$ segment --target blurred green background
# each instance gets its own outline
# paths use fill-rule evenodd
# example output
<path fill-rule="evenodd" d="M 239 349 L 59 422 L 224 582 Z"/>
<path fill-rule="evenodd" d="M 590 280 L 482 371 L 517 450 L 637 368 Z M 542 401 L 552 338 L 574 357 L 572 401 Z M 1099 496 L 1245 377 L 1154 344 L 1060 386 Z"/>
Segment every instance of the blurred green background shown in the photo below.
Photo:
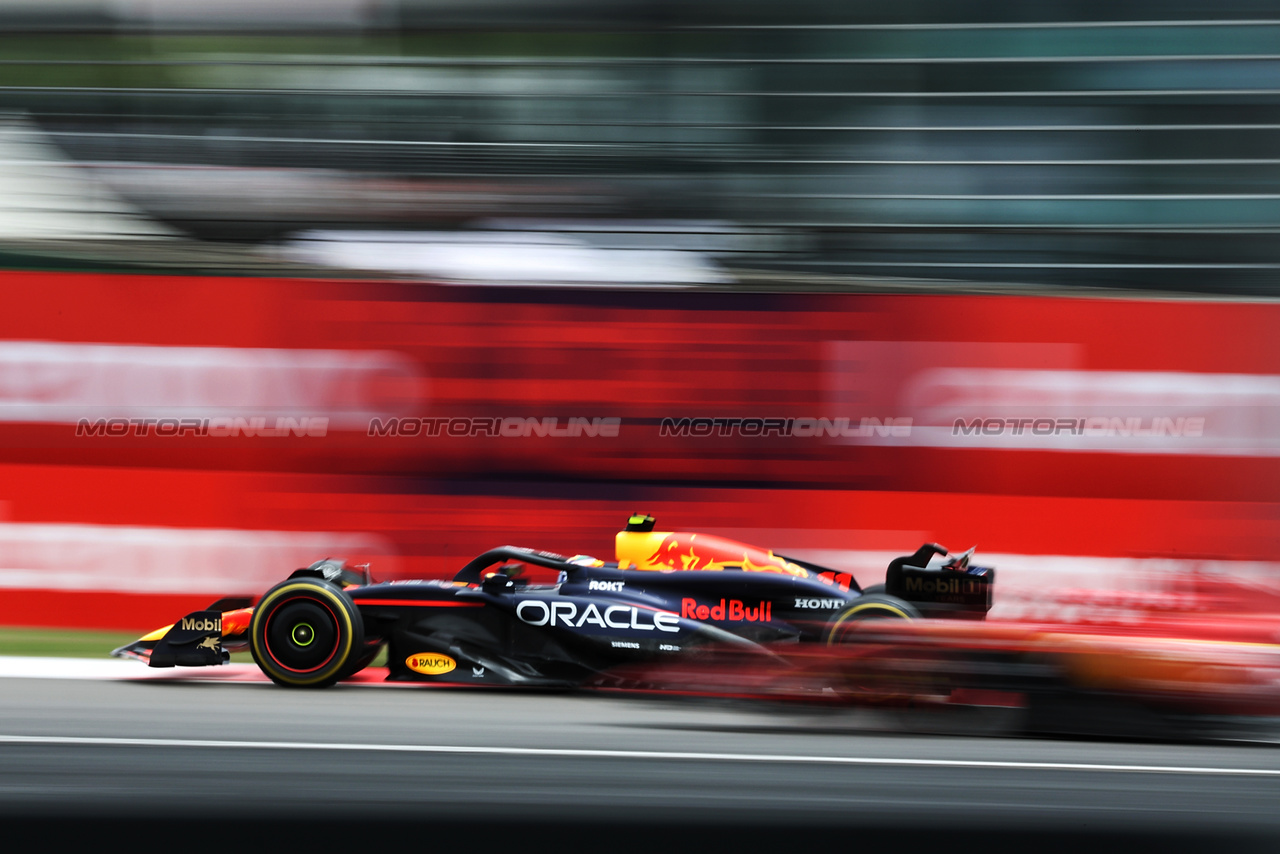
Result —
<path fill-rule="evenodd" d="M 925 280 L 955 287 L 990 282 L 1274 294 L 1280 199 L 1280 15 L 1261 3 L 943 3 L 857 4 L 490 2 L 312 0 L 275 9 L 235 2 L 204 8 L 176 0 L 134 5 L 94 0 L 0 1 L 0 162 L 0 190 L 11 186 L 32 144 L 75 165 L 107 216 L 35 232 L 19 213 L 59 194 L 47 188 L 8 193 L 0 208 L 0 251 L 58 255 L 48 241 L 79 242 L 75 256 L 117 263 L 121 216 L 150 223 L 144 239 L 189 240 L 186 260 L 168 244 L 128 255 L 162 265 L 209 266 L 208 242 L 280 261 L 264 251 L 317 228 L 552 233 L 593 247 L 697 253 L 734 283 L 767 281 L 772 288 Z M 311 253 L 307 264 L 331 266 L 333 253 Z"/>

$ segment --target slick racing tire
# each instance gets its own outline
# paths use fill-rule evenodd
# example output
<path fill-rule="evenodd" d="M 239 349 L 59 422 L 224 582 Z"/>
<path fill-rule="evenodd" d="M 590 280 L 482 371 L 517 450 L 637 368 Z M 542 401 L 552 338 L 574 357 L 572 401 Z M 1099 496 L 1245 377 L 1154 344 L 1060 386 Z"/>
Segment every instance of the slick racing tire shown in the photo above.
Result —
<path fill-rule="evenodd" d="M 891 619 L 912 620 L 920 618 L 920 612 L 910 603 L 899 598 L 879 593 L 864 594 L 856 599 L 833 619 L 825 634 L 828 647 L 851 641 L 861 622 L 869 620 Z"/>
<path fill-rule="evenodd" d="M 914 669 L 901 667 L 915 654 L 911 649 L 902 650 L 891 640 L 886 643 L 869 624 L 890 621 L 910 621 L 921 617 L 919 612 L 910 602 L 880 593 L 864 594 L 834 617 L 827 631 L 826 642 L 829 647 L 849 646 L 853 655 L 839 658 L 832 670 L 830 688 L 847 702 L 859 705 L 896 707 L 916 705 L 920 701 L 931 697 L 938 691 L 930 678 L 921 679 Z"/>
<path fill-rule="evenodd" d="M 363 622 L 359 611 L 350 598 L 337 586 L 323 580 L 312 578 L 294 578 L 277 585 L 266 593 L 254 611 L 250 625 L 250 649 L 255 662 L 272 681 L 282 686 L 316 688 L 328 687 L 351 672 L 359 657 L 365 653 Z"/>

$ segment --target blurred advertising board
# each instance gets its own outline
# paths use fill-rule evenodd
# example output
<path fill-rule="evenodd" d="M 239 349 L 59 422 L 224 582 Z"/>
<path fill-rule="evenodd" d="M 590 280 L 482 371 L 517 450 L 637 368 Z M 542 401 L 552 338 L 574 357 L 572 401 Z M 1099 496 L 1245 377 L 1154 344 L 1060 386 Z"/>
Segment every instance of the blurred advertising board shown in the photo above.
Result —
<path fill-rule="evenodd" d="M 0 275 L 0 623 L 142 629 L 223 595 L 253 595 L 298 566 L 332 555 L 372 562 L 378 578 L 447 577 L 475 553 L 505 542 L 609 558 L 613 532 L 631 511 L 655 512 L 668 525 L 752 541 L 874 581 L 888 558 L 930 540 L 999 557 L 1008 616 L 1036 616 L 1042 587 L 1072 567 L 1087 569 L 1091 586 L 1141 598 L 1183 589 L 1169 579 L 1203 573 L 1270 585 L 1280 529 L 1280 348 L 1274 341 L 1280 305 L 1266 302 L 1030 296 L 727 293 L 451 286 L 404 282 L 9 272 Z"/>
<path fill-rule="evenodd" d="M 1280 304 L 1237 301 L 1094 299 L 1060 297 L 833 294 L 727 294 L 442 286 L 414 283 L 28 273 L 0 275 L 0 454 L 8 461 L 502 478 L 546 477 L 608 481 L 718 482 L 884 489 L 955 489 L 1033 494 L 1276 500 L 1280 492 L 1280 351 L 1270 332 L 1280 320 Z"/>

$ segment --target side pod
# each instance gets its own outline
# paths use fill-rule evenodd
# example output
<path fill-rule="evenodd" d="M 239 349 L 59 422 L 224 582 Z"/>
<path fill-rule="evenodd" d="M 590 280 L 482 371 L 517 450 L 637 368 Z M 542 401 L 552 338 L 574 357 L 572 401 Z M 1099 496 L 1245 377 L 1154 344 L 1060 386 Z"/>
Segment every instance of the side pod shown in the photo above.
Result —
<path fill-rule="evenodd" d="M 152 667 L 195 666 L 221 665 L 229 661 L 230 655 L 222 646 L 222 611 L 206 610 L 191 613 L 176 622 L 156 644 L 149 657 L 148 664 Z"/>

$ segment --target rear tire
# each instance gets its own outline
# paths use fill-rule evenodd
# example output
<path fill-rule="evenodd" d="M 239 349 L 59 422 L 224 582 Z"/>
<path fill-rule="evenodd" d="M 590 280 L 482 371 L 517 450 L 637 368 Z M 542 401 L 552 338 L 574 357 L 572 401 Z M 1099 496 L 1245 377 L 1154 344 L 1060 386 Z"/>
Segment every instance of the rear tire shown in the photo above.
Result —
<path fill-rule="evenodd" d="M 324 580 L 300 577 L 288 580 L 270 589 L 255 609 L 250 624 L 250 647 L 253 658 L 263 672 L 275 683 L 287 687 L 324 688 L 349 675 L 359 656 L 365 654 L 363 622 L 358 608 L 340 588 Z"/>
<path fill-rule="evenodd" d="M 914 620 L 920 617 L 919 611 L 910 603 L 899 598 L 878 593 L 864 593 L 833 619 L 826 633 L 827 646 L 833 646 L 850 641 L 860 622 L 877 619 L 891 619 Z"/>
<path fill-rule="evenodd" d="M 903 667 L 903 663 L 914 664 L 915 652 L 879 637 L 869 622 L 910 621 L 920 617 L 920 613 L 911 603 L 893 596 L 865 592 L 835 617 L 827 630 L 826 641 L 828 647 L 849 645 L 850 653 L 839 656 L 831 672 L 832 683 L 830 687 L 847 701 L 856 705 L 898 707 L 915 706 L 936 694 L 932 679 L 926 677 L 915 667 Z"/>

